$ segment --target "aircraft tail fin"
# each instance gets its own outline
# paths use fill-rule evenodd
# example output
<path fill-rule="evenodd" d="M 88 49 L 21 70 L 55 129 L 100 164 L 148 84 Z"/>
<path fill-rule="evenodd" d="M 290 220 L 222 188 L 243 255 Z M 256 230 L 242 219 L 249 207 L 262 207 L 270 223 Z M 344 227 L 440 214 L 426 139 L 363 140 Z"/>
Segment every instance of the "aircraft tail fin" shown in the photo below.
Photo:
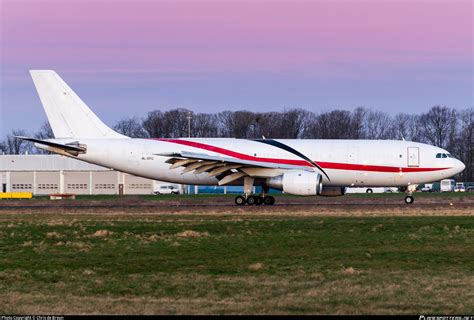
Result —
<path fill-rule="evenodd" d="M 30 73 L 43 106 L 55 137 L 58 138 L 126 138 L 126 136 L 118 133 L 107 126 L 101 121 L 79 97 L 62 79 L 55 71 L 49 70 L 30 70 Z"/>

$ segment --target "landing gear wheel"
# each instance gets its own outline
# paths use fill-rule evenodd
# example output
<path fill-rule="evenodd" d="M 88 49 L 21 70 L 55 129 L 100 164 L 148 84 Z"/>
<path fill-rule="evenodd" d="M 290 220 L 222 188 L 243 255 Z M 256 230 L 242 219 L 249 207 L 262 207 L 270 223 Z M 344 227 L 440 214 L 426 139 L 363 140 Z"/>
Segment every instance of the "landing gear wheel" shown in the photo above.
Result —
<path fill-rule="evenodd" d="M 245 205 L 246 201 L 246 200 L 242 195 L 241 197 L 240 195 L 236 197 L 235 200 L 235 204 L 240 206 Z"/>
<path fill-rule="evenodd" d="M 247 199 L 247 203 L 248 205 L 252 205 L 256 204 L 256 200 L 257 201 L 255 196 L 249 196 Z"/>
<path fill-rule="evenodd" d="M 272 196 L 265 196 L 263 200 L 263 203 L 266 205 L 274 205 L 275 201 L 275 198 Z"/>
<path fill-rule="evenodd" d="M 255 205 L 262 205 L 263 203 L 263 197 L 257 196 L 255 196 Z"/>
<path fill-rule="evenodd" d="M 407 204 L 411 204 L 415 201 L 414 200 L 413 196 L 406 196 L 405 199 L 405 203 Z"/>

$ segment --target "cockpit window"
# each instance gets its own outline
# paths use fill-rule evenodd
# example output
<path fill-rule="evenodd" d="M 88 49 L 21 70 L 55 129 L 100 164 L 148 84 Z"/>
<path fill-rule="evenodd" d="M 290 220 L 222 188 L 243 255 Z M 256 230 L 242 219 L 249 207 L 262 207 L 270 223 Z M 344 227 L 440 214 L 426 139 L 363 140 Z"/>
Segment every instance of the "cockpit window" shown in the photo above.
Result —
<path fill-rule="evenodd" d="M 454 158 L 451 154 L 447 153 L 449 154 L 443 153 L 438 153 L 437 155 L 436 153 L 436 158 Z"/>

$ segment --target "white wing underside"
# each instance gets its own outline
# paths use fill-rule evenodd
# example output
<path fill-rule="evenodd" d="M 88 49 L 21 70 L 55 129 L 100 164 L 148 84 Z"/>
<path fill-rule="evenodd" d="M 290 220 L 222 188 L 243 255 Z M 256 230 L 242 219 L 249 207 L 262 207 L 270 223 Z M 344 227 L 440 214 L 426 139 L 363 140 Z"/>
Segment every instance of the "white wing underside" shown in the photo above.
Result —
<path fill-rule="evenodd" d="M 171 157 L 166 162 L 171 164 L 170 169 L 182 169 L 182 174 L 189 172 L 196 174 L 207 173 L 209 177 L 215 177 L 219 179 L 218 185 L 225 185 L 247 176 L 258 178 L 267 178 L 281 175 L 283 171 L 290 169 L 311 170 L 310 168 L 303 168 L 300 166 L 276 163 L 246 160 L 230 157 L 225 157 L 200 153 L 182 151 L 175 153 L 161 153 L 156 155 L 160 156 Z"/>

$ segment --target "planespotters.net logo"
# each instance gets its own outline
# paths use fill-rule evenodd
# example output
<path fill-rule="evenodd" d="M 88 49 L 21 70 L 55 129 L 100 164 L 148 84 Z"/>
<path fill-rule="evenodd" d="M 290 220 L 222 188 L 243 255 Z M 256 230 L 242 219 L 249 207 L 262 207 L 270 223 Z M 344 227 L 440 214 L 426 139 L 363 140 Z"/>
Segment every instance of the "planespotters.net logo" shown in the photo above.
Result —
<path fill-rule="evenodd" d="M 474 320 L 474 316 L 466 316 L 462 315 L 454 316 L 430 316 L 420 315 L 419 318 L 419 320 Z"/>

